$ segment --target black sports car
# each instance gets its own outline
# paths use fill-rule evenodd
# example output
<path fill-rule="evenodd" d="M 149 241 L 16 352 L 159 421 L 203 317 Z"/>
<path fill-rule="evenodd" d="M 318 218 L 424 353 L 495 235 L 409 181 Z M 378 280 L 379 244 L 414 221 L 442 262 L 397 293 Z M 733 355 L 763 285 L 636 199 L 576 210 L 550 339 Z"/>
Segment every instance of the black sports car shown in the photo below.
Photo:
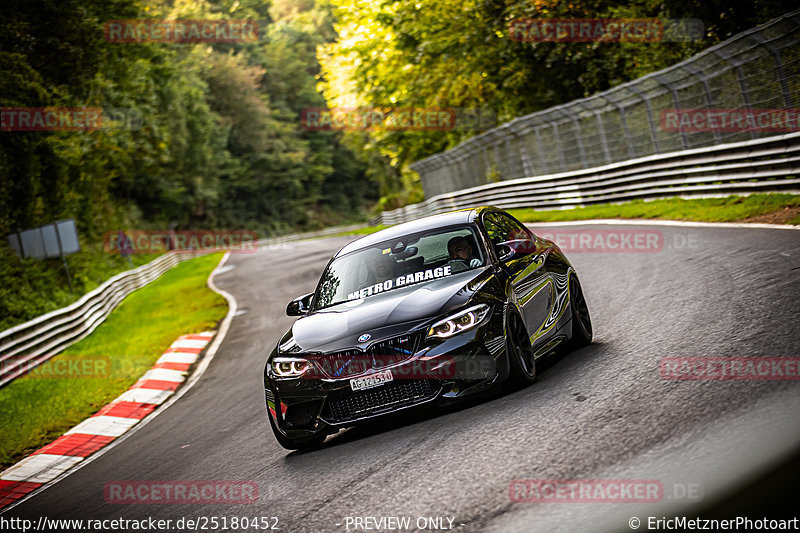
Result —
<path fill-rule="evenodd" d="M 286 309 L 289 316 L 301 316 L 279 342 L 267 361 L 264 375 L 269 422 L 280 444 L 290 450 L 319 445 L 327 435 L 382 415 L 432 402 L 454 401 L 508 380 L 521 385 L 535 380 L 537 359 L 554 351 L 589 344 L 592 337 L 591 320 L 576 272 L 555 242 L 539 238 L 509 214 L 495 208 L 484 207 L 433 216 L 401 224 L 358 239 L 339 250 L 325 268 L 315 292 L 292 300 Z"/>

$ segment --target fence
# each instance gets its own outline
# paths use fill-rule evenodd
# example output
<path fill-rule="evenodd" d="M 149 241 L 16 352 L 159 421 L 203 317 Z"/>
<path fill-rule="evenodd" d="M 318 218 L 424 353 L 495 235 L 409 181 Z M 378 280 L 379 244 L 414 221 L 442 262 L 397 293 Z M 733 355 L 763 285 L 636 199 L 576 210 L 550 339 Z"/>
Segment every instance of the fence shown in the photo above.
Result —
<path fill-rule="evenodd" d="M 800 193 L 800 132 L 766 138 L 650 156 L 590 169 L 545 176 L 506 181 L 436 196 L 424 202 L 381 214 L 381 223 L 389 225 L 451 210 L 489 204 L 508 209 L 517 208 L 558 208 L 647 198 L 700 196 L 704 197 L 757 192 L 789 192 Z"/>
<path fill-rule="evenodd" d="M 800 105 L 800 9 L 734 37 L 674 66 L 590 97 L 521 117 L 470 139 L 452 149 L 412 164 L 411 168 L 420 174 L 426 198 L 487 184 L 533 176 L 549 177 L 567 172 L 594 168 L 651 155 L 757 139 L 774 135 L 772 131 L 671 131 L 660 124 L 664 111 L 672 109 L 785 109 Z"/>

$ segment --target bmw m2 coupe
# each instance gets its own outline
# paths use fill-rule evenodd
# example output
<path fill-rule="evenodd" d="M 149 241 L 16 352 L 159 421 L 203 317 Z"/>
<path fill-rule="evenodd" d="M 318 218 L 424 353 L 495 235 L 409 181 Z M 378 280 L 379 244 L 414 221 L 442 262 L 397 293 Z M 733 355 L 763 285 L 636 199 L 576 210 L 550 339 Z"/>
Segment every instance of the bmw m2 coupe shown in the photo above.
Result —
<path fill-rule="evenodd" d="M 351 242 L 336 253 L 325 268 L 315 292 L 297 298 L 288 304 L 287 315 L 300 317 L 268 356 L 264 376 L 269 421 L 279 444 L 290 450 L 320 445 L 327 435 L 381 416 L 435 402 L 450 402 L 506 382 L 522 385 L 535 381 L 537 359 L 558 350 L 572 349 L 592 342 L 591 320 L 576 271 L 555 243 L 538 237 L 509 214 L 490 206 L 433 216 L 391 227 Z"/>

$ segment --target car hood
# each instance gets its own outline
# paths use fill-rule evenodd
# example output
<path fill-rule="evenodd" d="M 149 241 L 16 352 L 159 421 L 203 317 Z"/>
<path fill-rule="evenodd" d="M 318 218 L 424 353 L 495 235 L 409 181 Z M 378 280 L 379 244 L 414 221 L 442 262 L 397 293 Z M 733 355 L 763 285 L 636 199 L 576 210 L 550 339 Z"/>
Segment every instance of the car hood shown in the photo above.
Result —
<path fill-rule="evenodd" d="M 443 278 L 386 292 L 363 299 L 343 303 L 307 315 L 297 320 L 281 341 L 280 352 L 320 351 L 325 352 L 358 347 L 363 348 L 377 341 L 406 333 L 411 330 L 466 304 L 476 291 L 491 276 L 491 267 L 466 271 Z M 370 337 L 361 342 L 357 339 L 366 333 Z"/>

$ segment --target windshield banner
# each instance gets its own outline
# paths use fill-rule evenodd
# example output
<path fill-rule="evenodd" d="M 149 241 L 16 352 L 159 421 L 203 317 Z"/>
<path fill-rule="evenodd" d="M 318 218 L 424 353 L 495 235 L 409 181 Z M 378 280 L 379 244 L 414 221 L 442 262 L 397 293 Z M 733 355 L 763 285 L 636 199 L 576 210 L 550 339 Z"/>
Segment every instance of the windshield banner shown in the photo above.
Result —
<path fill-rule="evenodd" d="M 362 299 L 378 293 L 389 291 L 394 288 L 412 284 L 424 281 L 446 277 L 452 274 L 450 265 L 444 266 L 399 276 L 399 277 L 374 284 L 349 294 L 347 298 L 349 300 Z"/>

